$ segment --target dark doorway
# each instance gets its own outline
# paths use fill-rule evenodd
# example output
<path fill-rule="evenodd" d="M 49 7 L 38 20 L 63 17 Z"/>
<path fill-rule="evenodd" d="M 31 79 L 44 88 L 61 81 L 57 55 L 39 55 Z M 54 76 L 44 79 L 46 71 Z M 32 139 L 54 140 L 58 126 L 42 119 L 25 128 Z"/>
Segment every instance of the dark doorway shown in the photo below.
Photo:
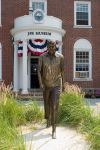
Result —
<path fill-rule="evenodd" d="M 39 84 L 38 75 L 38 58 L 31 58 L 30 64 L 31 62 L 30 67 L 31 65 L 31 89 L 36 89 L 40 88 Z"/>

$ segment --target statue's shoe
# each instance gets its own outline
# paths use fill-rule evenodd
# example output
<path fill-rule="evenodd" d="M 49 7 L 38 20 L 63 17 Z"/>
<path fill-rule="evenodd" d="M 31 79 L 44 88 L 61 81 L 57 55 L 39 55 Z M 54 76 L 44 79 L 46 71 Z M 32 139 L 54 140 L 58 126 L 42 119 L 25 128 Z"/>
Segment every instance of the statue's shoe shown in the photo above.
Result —
<path fill-rule="evenodd" d="M 56 132 L 54 132 L 56 131 L 52 132 L 52 139 L 56 139 Z"/>
<path fill-rule="evenodd" d="M 47 126 L 45 127 L 49 128 L 51 126 L 51 122 L 48 118 L 47 121 Z"/>

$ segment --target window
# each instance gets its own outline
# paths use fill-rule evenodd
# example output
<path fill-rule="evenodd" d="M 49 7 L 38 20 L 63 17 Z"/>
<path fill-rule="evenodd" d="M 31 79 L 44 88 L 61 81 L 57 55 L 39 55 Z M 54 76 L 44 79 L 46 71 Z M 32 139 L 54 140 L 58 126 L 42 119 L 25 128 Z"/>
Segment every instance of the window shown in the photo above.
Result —
<path fill-rule="evenodd" d="M 36 9 L 40 9 L 44 11 L 44 2 L 32 2 L 32 7 L 34 12 Z"/>
<path fill-rule="evenodd" d="M 0 42 L 0 80 L 2 80 L 2 47 Z"/>
<path fill-rule="evenodd" d="M 47 1 L 45 0 L 30 0 L 30 2 L 29 6 L 31 11 L 34 12 L 36 9 L 40 9 L 47 14 Z"/>
<path fill-rule="evenodd" d="M 82 51 L 76 51 L 76 66 L 75 71 L 76 69 L 75 76 L 77 78 L 89 78 L 89 52 L 85 51 L 80 52 Z"/>
<path fill-rule="evenodd" d="M 76 1 L 74 3 L 74 10 L 75 8 L 74 13 L 74 22 L 75 26 L 91 26 L 91 2 Z"/>
<path fill-rule="evenodd" d="M 74 45 L 74 79 L 77 80 L 83 80 L 81 81 L 86 80 L 90 80 L 91 78 L 91 73 L 92 69 L 90 68 L 92 68 L 91 64 L 92 60 L 91 54 L 92 48 L 90 42 L 84 39 L 81 39 L 77 41 L 76 42 Z"/>

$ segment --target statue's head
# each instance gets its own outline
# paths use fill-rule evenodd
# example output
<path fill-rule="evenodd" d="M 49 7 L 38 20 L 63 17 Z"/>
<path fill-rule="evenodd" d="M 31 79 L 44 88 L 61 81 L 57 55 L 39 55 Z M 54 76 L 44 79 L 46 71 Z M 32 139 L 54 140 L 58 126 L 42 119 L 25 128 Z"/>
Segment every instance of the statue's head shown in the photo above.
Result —
<path fill-rule="evenodd" d="M 49 53 L 51 54 L 55 53 L 56 49 L 56 43 L 52 41 L 49 41 L 47 46 L 48 48 Z"/>

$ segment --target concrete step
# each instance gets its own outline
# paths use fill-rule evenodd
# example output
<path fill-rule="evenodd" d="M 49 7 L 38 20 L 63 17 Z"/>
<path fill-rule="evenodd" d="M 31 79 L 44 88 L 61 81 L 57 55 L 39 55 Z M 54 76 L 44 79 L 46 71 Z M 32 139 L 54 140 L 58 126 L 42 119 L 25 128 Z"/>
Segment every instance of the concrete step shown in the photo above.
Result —
<path fill-rule="evenodd" d="M 27 94 L 22 94 L 20 91 L 18 94 L 17 93 L 15 97 L 18 99 L 23 99 L 21 100 L 27 99 L 31 99 L 35 100 L 33 99 L 42 100 L 43 98 L 43 92 L 39 91 L 36 91 L 32 92 L 34 91 L 29 91 L 29 93 Z"/>

